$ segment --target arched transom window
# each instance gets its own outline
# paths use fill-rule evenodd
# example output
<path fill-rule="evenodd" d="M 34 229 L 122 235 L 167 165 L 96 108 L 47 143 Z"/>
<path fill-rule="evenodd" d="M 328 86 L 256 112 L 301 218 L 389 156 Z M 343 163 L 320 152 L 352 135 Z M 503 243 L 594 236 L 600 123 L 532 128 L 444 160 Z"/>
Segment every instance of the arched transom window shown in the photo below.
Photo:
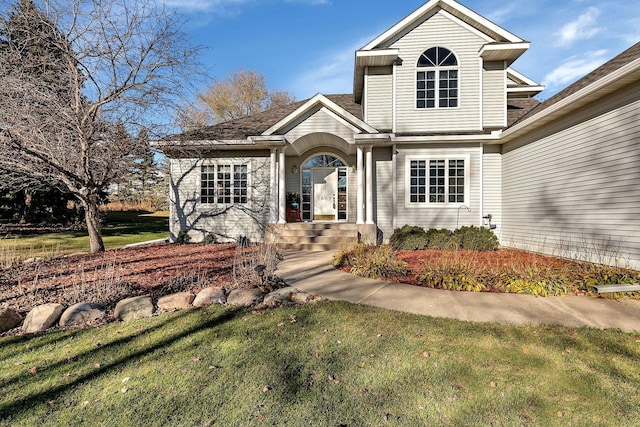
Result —
<path fill-rule="evenodd" d="M 417 74 L 417 92 L 416 107 L 420 109 L 429 108 L 451 108 L 458 107 L 458 62 L 456 56 L 448 49 L 441 47 L 434 47 L 425 51 L 420 57 L 417 65 L 418 69 Z"/>

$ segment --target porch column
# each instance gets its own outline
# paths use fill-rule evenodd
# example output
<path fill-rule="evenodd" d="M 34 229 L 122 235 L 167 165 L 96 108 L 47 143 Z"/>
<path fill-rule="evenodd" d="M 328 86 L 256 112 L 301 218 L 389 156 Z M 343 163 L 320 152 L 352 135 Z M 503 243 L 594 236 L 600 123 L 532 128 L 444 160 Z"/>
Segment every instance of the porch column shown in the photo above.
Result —
<path fill-rule="evenodd" d="M 270 221 L 271 224 L 275 224 L 278 220 L 277 213 L 278 212 L 277 201 L 277 149 L 271 147 L 270 154 L 270 192 L 269 199 Z"/>
<path fill-rule="evenodd" d="M 373 170 L 372 147 L 367 145 L 366 150 L 366 224 L 374 224 L 373 215 Z"/>
<path fill-rule="evenodd" d="M 286 178 L 285 173 L 285 155 L 284 148 L 279 148 L 279 156 L 278 167 L 279 177 L 278 181 L 279 185 L 279 189 L 278 193 L 279 199 L 279 204 L 278 213 L 279 217 L 278 222 L 280 224 L 286 224 L 286 189 L 285 182 Z"/>
<path fill-rule="evenodd" d="M 363 209 L 364 199 L 364 189 L 363 170 L 364 166 L 363 161 L 363 152 L 361 146 L 357 146 L 357 162 L 356 166 L 357 170 L 357 186 L 356 209 L 356 224 L 364 224 L 364 213 Z"/>

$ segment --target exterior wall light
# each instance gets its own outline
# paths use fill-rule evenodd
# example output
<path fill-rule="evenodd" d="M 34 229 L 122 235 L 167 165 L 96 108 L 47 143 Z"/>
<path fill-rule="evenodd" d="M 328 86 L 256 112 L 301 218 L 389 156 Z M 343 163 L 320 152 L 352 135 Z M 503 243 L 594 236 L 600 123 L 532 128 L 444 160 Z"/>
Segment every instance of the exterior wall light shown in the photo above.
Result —
<path fill-rule="evenodd" d="M 292 174 L 297 174 L 299 170 L 298 167 L 298 165 L 294 164 L 291 169 Z"/>

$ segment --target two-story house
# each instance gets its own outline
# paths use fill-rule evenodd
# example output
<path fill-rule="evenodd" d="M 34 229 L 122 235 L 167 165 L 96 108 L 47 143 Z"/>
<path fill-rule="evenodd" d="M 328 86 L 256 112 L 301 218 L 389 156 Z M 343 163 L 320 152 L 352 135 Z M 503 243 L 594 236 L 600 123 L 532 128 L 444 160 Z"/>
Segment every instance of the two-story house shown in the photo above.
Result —
<path fill-rule="evenodd" d="M 542 104 L 532 98 L 544 88 L 511 67 L 530 44 L 453 0 L 431 0 L 355 53 L 353 95 L 320 95 L 288 106 L 191 132 L 156 143 L 171 158 L 171 234 L 186 230 L 196 242 L 211 233 L 221 241 L 246 237 L 254 241 L 263 239 L 266 231 L 313 248 L 335 226 L 338 236 L 380 243 L 390 237 L 394 229 L 407 224 L 430 228 L 451 228 L 471 225 L 492 227 L 504 246 L 611 263 L 623 262 L 640 269 L 640 43 Z M 300 194 L 299 205 L 291 205 L 291 192 Z"/>

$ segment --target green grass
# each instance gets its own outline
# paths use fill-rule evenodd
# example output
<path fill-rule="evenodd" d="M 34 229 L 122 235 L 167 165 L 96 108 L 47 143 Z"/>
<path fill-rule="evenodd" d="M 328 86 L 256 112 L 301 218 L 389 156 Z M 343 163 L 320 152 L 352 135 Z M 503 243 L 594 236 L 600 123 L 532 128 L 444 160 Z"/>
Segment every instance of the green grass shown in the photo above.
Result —
<path fill-rule="evenodd" d="M 0 339 L 0 425 L 108 425 L 135 426 L 188 425 L 254 426 L 272 425 L 357 426 L 380 425 L 411 426 L 433 425 L 554 426 L 621 426 L 640 425 L 640 336 L 609 330 L 503 326 L 430 318 L 335 302 L 324 302 L 313 305 L 269 310 L 258 315 L 245 310 L 216 307 L 165 315 L 126 324 L 113 324 L 97 329 L 52 332 L 37 336 Z"/>
<path fill-rule="evenodd" d="M 4 260 L 2 265 L 9 265 L 13 262 L 33 257 L 39 257 L 48 258 L 75 253 L 89 252 L 89 240 L 86 231 L 77 232 L 62 232 L 26 235 L 6 238 L 0 240 L 0 258 Z M 129 244 L 164 238 L 168 236 L 168 213 L 149 214 L 142 212 L 109 212 L 104 215 L 103 238 L 106 249 L 120 248 Z"/>

